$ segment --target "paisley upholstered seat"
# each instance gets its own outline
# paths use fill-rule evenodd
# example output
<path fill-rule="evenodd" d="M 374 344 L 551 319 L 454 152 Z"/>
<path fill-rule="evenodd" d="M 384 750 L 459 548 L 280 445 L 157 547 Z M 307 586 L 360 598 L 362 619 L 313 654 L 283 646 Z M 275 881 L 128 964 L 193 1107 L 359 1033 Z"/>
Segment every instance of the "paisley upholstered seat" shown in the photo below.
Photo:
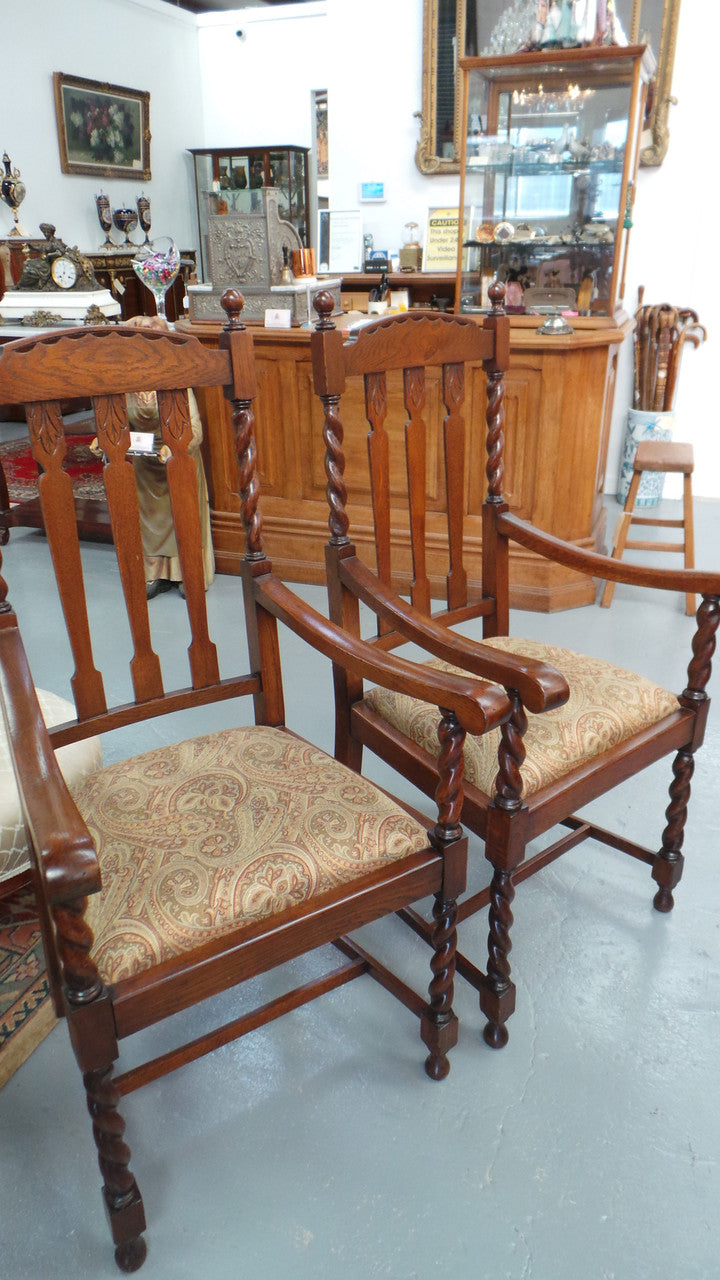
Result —
<path fill-rule="evenodd" d="M 677 697 L 652 681 L 612 664 L 551 645 L 513 637 L 500 637 L 485 642 L 488 646 L 543 662 L 563 673 L 570 690 L 566 704 L 539 715 L 530 714 L 523 740 L 526 754 L 520 769 L 523 796 L 530 797 L 584 763 L 619 745 L 637 733 L 656 724 L 680 706 Z M 365 693 L 365 705 L 435 758 L 437 754 L 437 732 L 430 709 L 409 697 L 376 687 Z M 464 752 L 466 781 L 488 795 L 494 794 L 500 739 L 500 729 L 481 737 L 467 736 Z M 439 670 L 462 670 L 437 660 L 426 664 Z"/>
<path fill-rule="evenodd" d="M 91 900 L 89 916 L 95 935 L 93 958 L 106 982 L 117 983 L 223 935 L 310 901 L 427 845 L 427 831 L 379 789 L 315 747 L 279 728 L 256 726 L 209 734 L 108 766 L 87 781 L 75 797 L 96 843 L 103 876 L 103 891 Z"/>

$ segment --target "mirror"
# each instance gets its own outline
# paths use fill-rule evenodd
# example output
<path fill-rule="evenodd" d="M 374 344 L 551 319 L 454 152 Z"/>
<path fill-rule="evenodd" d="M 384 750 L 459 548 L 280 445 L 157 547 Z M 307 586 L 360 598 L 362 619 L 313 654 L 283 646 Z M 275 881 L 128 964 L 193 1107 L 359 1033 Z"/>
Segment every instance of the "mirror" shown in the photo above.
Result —
<path fill-rule="evenodd" d="M 424 0 L 422 103 L 420 136 L 416 152 L 416 166 L 424 174 L 458 173 L 461 145 L 461 76 L 457 65 L 459 56 L 503 52 L 497 45 L 500 21 L 521 9 L 517 2 L 511 6 L 507 0 Z M 651 140 L 641 151 L 640 164 L 660 165 L 666 153 L 669 139 L 668 118 L 672 100 L 671 87 L 680 5 L 680 0 L 616 0 L 616 11 L 630 43 L 649 43 L 657 56 L 657 70 L 650 87 L 645 125 Z M 527 2 L 532 21 L 533 0 Z M 518 47 L 515 42 L 506 52 Z"/>

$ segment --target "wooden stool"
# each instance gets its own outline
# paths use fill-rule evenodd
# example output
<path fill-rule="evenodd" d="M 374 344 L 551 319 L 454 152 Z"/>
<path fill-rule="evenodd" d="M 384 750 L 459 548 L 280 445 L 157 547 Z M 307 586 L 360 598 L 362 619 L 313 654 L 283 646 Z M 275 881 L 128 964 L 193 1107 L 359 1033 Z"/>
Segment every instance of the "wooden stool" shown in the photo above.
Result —
<path fill-rule="evenodd" d="M 623 512 L 618 520 L 611 557 L 621 559 L 625 549 L 677 552 L 684 553 L 684 564 L 686 569 L 694 568 L 694 534 L 691 478 L 694 466 L 692 445 L 684 443 L 645 441 L 638 445 L 633 465 L 633 473 Z M 683 518 L 679 521 L 634 515 L 634 508 L 642 475 L 646 471 L 652 472 L 679 473 L 683 475 Z M 666 543 L 654 541 L 628 540 L 628 533 L 632 524 L 639 525 L 684 529 L 683 542 Z M 599 604 L 604 607 L 610 606 L 616 583 L 607 581 Z M 690 593 L 686 597 L 686 615 L 694 615 L 696 606 L 695 595 Z"/>

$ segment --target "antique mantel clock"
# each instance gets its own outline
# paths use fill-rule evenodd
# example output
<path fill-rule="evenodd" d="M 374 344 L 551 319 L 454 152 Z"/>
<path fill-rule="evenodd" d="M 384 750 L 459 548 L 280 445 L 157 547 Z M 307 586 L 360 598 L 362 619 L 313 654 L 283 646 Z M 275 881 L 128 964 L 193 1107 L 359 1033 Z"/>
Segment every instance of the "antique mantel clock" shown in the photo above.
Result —
<path fill-rule="evenodd" d="M 25 321 L 39 312 L 61 320 L 83 321 L 92 307 L 94 316 L 99 312 L 106 318 L 120 315 L 120 307 L 107 289 L 102 288 L 96 277 L 90 260 L 76 247 L 68 247 L 62 239 L 56 235 L 54 224 L 44 223 L 39 226 L 44 240 L 31 242 L 28 255 L 16 287 L 7 291 L 0 305 L 0 316 L 6 321 Z"/>

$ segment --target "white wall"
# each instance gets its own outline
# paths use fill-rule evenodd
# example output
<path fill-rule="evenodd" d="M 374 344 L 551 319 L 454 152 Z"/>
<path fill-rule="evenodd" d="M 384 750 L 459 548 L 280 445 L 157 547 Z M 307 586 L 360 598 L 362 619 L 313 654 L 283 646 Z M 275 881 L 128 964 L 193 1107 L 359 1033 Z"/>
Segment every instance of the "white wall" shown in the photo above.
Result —
<path fill-rule="evenodd" d="M 677 394 L 675 438 L 692 442 L 695 453 L 694 493 L 699 496 L 720 498 L 720 432 L 718 426 L 716 361 L 719 357 L 717 320 L 714 313 L 715 289 L 712 234 L 718 218 L 713 206 L 719 187 L 714 172 L 717 58 L 720 18 L 719 10 L 698 0 L 683 0 L 672 89 L 678 103 L 670 108 L 670 142 L 667 156 L 659 168 L 640 168 L 631 239 L 625 305 L 630 312 L 636 305 L 638 286 L 645 285 L 645 304 L 667 303 L 694 308 L 708 331 L 708 341 L 697 350 L 685 347 Z M 623 354 L 623 376 L 616 400 L 610 460 L 620 457 L 624 408 L 631 402 L 632 358 L 630 342 Z M 678 497 L 682 489 L 679 478 L 668 478 L 665 495 Z M 613 488 L 614 477 L 609 467 L 608 488 Z"/>
<path fill-rule="evenodd" d="M 33 233 L 40 221 L 54 221 L 65 240 L 87 249 L 100 241 L 94 206 L 95 180 L 60 174 L 52 85 L 55 70 L 151 91 L 152 180 L 146 187 L 152 201 L 154 232 L 172 234 L 187 247 L 198 246 L 188 146 L 265 143 L 311 144 L 310 91 L 326 87 L 329 95 L 329 155 L 333 208 L 356 208 L 358 181 L 378 178 L 387 184 L 387 204 L 364 206 L 365 226 L 379 247 L 398 248 L 406 221 L 424 222 L 428 206 L 457 204 L 457 179 L 421 176 L 414 164 L 421 103 L 422 0 L 319 0 L 303 6 L 277 5 L 196 17 L 157 0 L 25 0 L 3 6 L 3 70 L 0 82 L 1 145 L 21 169 L 29 191 L 21 214 Z M 660 169 L 640 169 L 625 300 L 627 311 L 634 311 L 639 283 L 645 285 L 645 301 L 694 306 L 711 334 L 703 349 L 686 351 L 678 391 L 676 438 L 693 441 L 696 452 L 695 492 L 700 496 L 720 497 L 720 435 L 713 370 L 718 348 L 714 330 L 713 183 L 717 58 L 720 30 L 720 10 L 698 0 L 685 0 L 682 8 L 673 90 L 679 104 L 671 109 L 670 151 Z M 628 341 L 623 354 L 606 484 L 614 490 L 631 387 L 632 351 Z M 141 183 L 104 182 L 114 206 L 137 197 Z M 0 226 L 10 229 L 10 214 L 2 207 Z"/>
<path fill-rule="evenodd" d="M 188 146 L 241 146 L 287 144 L 310 147 L 312 143 L 311 90 L 325 88 L 326 71 L 330 56 L 325 0 L 302 5 L 284 4 L 201 15 L 198 19 L 199 58 L 204 118 L 204 136 Z M 239 40 L 237 30 L 244 32 Z"/>
<path fill-rule="evenodd" d="M 39 222 L 52 222 L 66 243 L 88 250 L 98 247 L 103 239 L 93 199 L 100 190 L 107 191 L 113 208 L 133 204 L 142 191 L 151 199 L 152 234 L 170 234 L 185 248 L 195 247 L 197 237 L 190 159 L 185 150 L 204 131 L 195 16 L 157 0 L 46 0 L 26 0 L 2 5 L 3 62 L 0 77 L 0 144 L 20 171 L 28 191 L 19 215 L 30 235 L 39 235 Z M 109 179 L 61 174 L 52 75 L 56 71 L 150 92 L 151 182 Z M 0 208 L 0 233 L 6 235 L 13 225 L 10 213 L 3 204 Z"/>

